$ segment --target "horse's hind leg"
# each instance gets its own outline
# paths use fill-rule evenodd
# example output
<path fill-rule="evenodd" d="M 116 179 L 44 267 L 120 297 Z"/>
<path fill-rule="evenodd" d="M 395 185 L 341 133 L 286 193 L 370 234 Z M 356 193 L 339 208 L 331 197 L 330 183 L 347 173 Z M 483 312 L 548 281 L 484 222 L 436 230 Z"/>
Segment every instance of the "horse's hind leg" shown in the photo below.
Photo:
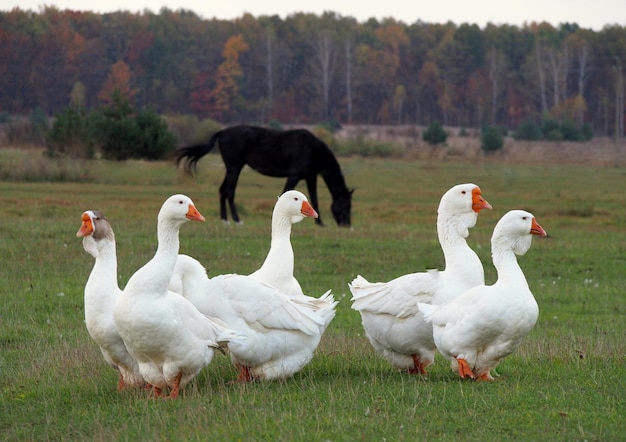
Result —
<path fill-rule="evenodd" d="M 235 195 L 235 191 L 241 169 L 228 169 L 226 176 L 220 188 L 220 213 L 222 221 L 228 223 L 226 207 L 226 202 L 228 202 L 233 221 L 237 223 L 241 223 L 240 219 L 238 215 L 234 201 Z"/>
<path fill-rule="evenodd" d="M 226 199 L 223 195 L 221 188 L 220 189 L 220 216 L 221 220 L 225 223 L 228 223 L 226 208 Z"/>
<path fill-rule="evenodd" d="M 228 198 L 228 202 L 233 220 L 235 223 L 239 224 L 243 224 L 238 215 L 238 214 L 235 203 L 234 202 L 234 195 L 230 198 Z"/>

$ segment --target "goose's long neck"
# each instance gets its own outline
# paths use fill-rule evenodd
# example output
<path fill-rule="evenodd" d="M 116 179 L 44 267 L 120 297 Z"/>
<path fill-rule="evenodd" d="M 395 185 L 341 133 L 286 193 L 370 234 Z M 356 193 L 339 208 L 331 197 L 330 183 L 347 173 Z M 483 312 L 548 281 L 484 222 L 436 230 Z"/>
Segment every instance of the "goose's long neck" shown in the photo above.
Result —
<path fill-rule="evenodd" d="M 158 220 L 157 232 L 158 246 L 153 261 L 158 262 L 160 272 L 155 272 L 154 277 L 155 281 L 166 286 L 171 278 L 175 265 L 180 245 L 179 234 L 181 223 L 169 220 Z"/>
<path fill-rule="evenodd" d="M 111 279 L 117 283 L 117 267 L 116 246 L 115 241 L 106 241 L 100 249 L 100 253 L 98 258 L 96 258 L 95 267 L 101 268 L 102 273 L 112 276 Z"/>
<path fill-rule="evenodd" d="M 523 272 L 518 262 L 515 254 L 510 246 L 502 244 L 492 243 L 492 259 L 498 275 L 498 281 L 506 281 L 510 284 L 514 284 L 518 287 L 528 287 L 527 281 Z"/>
<path fill-rule="evenodd" d="M 466 239 L 469 227 L 458 225 L 464 221 L 463 217 L 445 216 L 439 215 L 437 221 L 437 229 L 439 241 L 443 251 L 446 265 L 446 270 L 452 270 L 456 272 L 460 272 L 464 270 L 474 273 L 479 272 L 482 276 L 482 265 L 477 255 L 468 245 Z"/>
<path fill-rule="evenodd" d="M 178 255 L 178 251 L 180 248 L 180 235 L 179 237 L 181 223 L 179 222 L 168 220 L 160 220 L 157 226 L 157 236 L 158 244 L 156 254 L 162 258 L 160 259 L 168 259 L 175 263 Z"/>
<path fill-rule="evenodd" d="M 110 305 L 111 300 L 115 298 L 119 290 L 117 278 L 117 270 L 116 247 L 114 239 L 113 241 L 101 241 L 98 245 L 98 255 L 95 259 L 95 262 L 85 287 L 85 298 L 92 298 L 92 302 L 86 303 L 84 305 L 100 305 L 105 306 Z"/>
<path fill-rule="evenodd" d="M 289 276 L 293 275 L 294 265 L 294 255 L 292 246 L 290 241 L 290 237 L 292 225 L 291 221 L 288 217 L 280 216 L 273 216 L 272 221 L 271 243 L 269 252 L 261 269 L 271 262 L 281 263 L 281 266 L 276 266 L 274 270 Z"/>

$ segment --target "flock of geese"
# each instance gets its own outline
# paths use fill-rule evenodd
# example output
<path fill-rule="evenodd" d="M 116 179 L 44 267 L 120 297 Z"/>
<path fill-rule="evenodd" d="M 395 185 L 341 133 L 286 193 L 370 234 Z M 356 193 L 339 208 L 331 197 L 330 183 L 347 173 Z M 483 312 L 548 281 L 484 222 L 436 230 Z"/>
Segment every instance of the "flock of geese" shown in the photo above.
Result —
<path fill-rule="evenodd" d="M 191 199 L 183 194 L 172 195 L 163 204 L 158 214 L 157 230 L 158 246 L 154 257 L 132 275 L 123 290 L 118 285 L 115 234 L 104 213 L 93 210 L 84 211 L 77 236 L 83 238 L 83 248 L 96 259 L 84 290 L 86 326 L 91 338 L 98 344 L 107 363 L 120 372 L 118 388 L 135 387 L 150 389 L 155 397 L 177 397 L 181 388 L 211 362 L 216 351 L 228 353 L 238 372 L 237 382 L 287 378 L 299 371 L 311 360 L 323 334 L 335 315 L 337 302 L 329 290 L 320 297 L 306 296 L 294 275 L 294 255 L 290 240 L 292 225 L 317 214 L 301 191 L 289 190 L 279 197 L 273 211 L 270 250 L 262 266 L 251 275 L 227 274 L 209 277 L 202 264 L 190 256 L 179 254 L 179 230 L 186 221 L 205 221 Z M 455 185 L 443 195 L 438 208 L 437 231 L 445 259 L 445 269 L 408 274 L 387 282 L 370 283 L 360 275 L 349 284 L 352 295 L 352 308 L 360 313 L 367 338 L 375 349 L 395 367 L 424 375 L 437 350 L 451 361 L 452 367 L 463 378 L 492 380 L 491 373 L 503 358 L 512 353 L 537 322 L 538 307 L 515 257 L 529 250 L 533 235 L 548 236 L 532 214 L 521 210 L 513 210 L 505 214 L 495 226 L 491 241 L 492 258 L 499 277 L 493 285 L 485 285 L 482 263 L 465 241 L 480 211 L 492 207 L 482 196 L 480 188 L 472 183 Z"/>

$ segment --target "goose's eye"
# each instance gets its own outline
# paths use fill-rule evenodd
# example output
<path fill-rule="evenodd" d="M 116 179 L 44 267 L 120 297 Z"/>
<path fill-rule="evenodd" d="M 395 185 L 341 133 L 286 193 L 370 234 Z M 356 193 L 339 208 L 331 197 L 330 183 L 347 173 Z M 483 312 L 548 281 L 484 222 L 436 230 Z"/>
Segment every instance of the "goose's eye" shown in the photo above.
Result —
<path fill-rule="evenodd" d="M 523 220 L 527 220 L 529 218 L 527 216 L 523 216 L 522 218 Z"/>
<path fill-rule="evenodd" d="M 294 197 L 294 201 L 298 201 L 299 200 L 298 197 Z"/>
<path fill-rule="evenodd" d="M 466 191 L 464 190 L 461 192 L 464 196 L 466 193 Z"/>

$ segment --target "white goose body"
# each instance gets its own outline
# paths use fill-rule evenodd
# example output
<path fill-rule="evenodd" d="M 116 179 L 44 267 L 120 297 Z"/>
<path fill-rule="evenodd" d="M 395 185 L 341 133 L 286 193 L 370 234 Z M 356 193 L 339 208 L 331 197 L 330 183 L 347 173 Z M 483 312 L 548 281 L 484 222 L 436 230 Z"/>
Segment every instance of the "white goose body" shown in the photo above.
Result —
<path fill-rule="evenodd" d="M 203 266 L 195 259 L 182 255 L 178 258 L 176 272 L 181 275 L 184 288 L 184 296 L 188 299 L 204 314 L 221 319 L 232 329 L 237 331 L 237 337 L 231 338 L 228 344 L 232 361 L 239 370 L 238 381 L 265 380 L 286 378 L 301 370 L 312 358 L 321 338 L 324 320 L 318 313 L 293 301 L 289 296 L 249 276 L 232 274 L 215 276 L 209 279 Z"/>
<path fill-rule="evenodd" d="M 294 254 L 290 238 L 292 225 L 301 221 L 306 217 L 318 218 L 318 214 L 312 207 L 304 194 L 296 190 L 289 190 L 282 194 L 275 205 L 272 216 L 272 226 L 270 250 L 262 266 L 249 276 L 274 287 L 279 291 L 288 295 L 296 302 L 316 311 L 324 318 L 323 332 L 335 316 L 335 310 L 337 303 L 329 290 L 318 298 L 305 295 L 298 281 L 294 275 Z"/>
<path fill-rule="evenodd" d="M 77 233 L 78 237 L 83 237 L 83 248 L 95 258 L 95 263 L 85 286 L 84 295 L 85 321 L 88 332 L 94 341 L 99 345 L 101 352 L 108 364 L 120 372 L 118 390 L 128 386 L 143 386 L 145 382 L 139 371 L 138 365 L 134 358 L 130 355 L 117 329 L 113 315 L 114 305 L 121 293 L 117 280 L 117 269 L 116 246 L 114 232 L 102 212 L 89 210 L 82 213 L 82 224 Z"/>
<path fill-rule="evenodd" d="M 170 397 L 177 397 L 180 388 L 196 376 L 202 368 L 210 363 L 217 348 L 235 334 L 221 323 L 207 318 L 183 297 L 168 290 L 168 285 L 172 276 L 179 250 L 179 228 L 188 220 L 204 220 L 203 216 L 197 211 L 191 199 L 183 195 L 174 195 L 166 200 L 158 215 L 158 247 L 155 256 L 131 277 L 114 307 L 114 318 L 119 331 L 130 353 L 137 360 L 141 374 L 154 388 L 155 395 L 160 396 L 164 388 L 170 388 Z"/>
<path fill-rule="evenodd" d="M 495 227 L 492 237 L 492 259 L 498 275 L 497 281 L 492 286 L 482 285 L 470 289 L 448 303 L 439 306 L 418 304 L 428 322 L 432 323 L 434 340 L 440 352 L 458 366 L 460 376 L 492 381 L 490 373 L 502 359 L 513 352 L 534 326 L 538 317 L 538 306 L 515 255 L 523 255 L 531 247 L 532 235 L 547 236 L 546 232 L 536 221 L 532 214 L 521 210 L 513 210 L 504 215 Z"/>
<path fill-rule="evenodd" d="M 360 312 L 365 333 L 373 347 L 395 367 L 414 373 L 426 374 L 426 367 L 433 363 L 436 347 L 433 339 L 432 326 L 425 322 L 416 303 L 440 304 L 453 299 L 469 288 L 484 283 L 484 271 L 479 258 L 466 242 L 470 227 L 475 225 L 479 211 L 492 206 L 482 196 L 479 186 L 469 183 L 454 186 L 443 195 L 438 208 L 437 233 L 445 257 L 445 267 L 444 271 L 432 270 L 404 275 L 388 282 L 371 283 L 359 275 L 348 285 L 352 293 L 352 308 Z"/>

